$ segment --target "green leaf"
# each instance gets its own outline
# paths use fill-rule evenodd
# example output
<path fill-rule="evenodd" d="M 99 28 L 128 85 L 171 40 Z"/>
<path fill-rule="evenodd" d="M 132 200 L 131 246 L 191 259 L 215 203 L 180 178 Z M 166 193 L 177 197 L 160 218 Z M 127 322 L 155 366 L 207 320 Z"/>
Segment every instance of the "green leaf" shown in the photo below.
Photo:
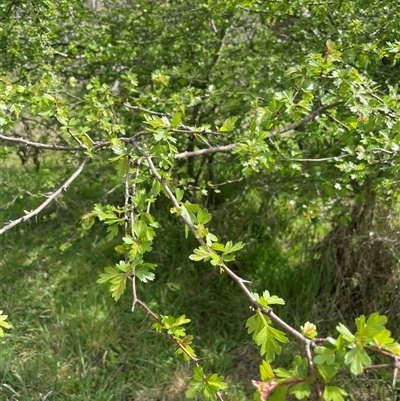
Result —
<path fill-rule="evenodd" d="M 260 370 L 260 376 L 262 381 L 265 382 L 270 380 L 274 378 L 275 376 L 272 369 L 270 364 L 267 361 L 263 360 L 262 359 L 262 363 L 259 368 Z"/>
<path fill-rule="evenodd" d="M 263 296 L 260 296 L 256 293 L 252 293 L 252 294 L 257 301 L 263 306 L 267 308 L 270 308 L 270 304 L 277 304 L 284 305 L 285 301 L 281 298 L 278 297 L 274 295 L 270 295 L 269 291 L 264 291 L 262 295 Z"/>
<path fill-rule="evenodd" d="M 345 121 L 349 129 L 349 130 L 353 130 L 357 129 L 358 123 L 358 119 L 355 117 L 347 117 Z"/>
<path fill-rule="evenodd" d="M 339 387 L 333 386 L 326 386 L 324 390 L 323 397 L 325 401 L 344 401 L 343 397 L 347 395 L 346 391 L 345 391 Z"/>
<path fill-rule="evenodd" d="M 373 336 L 381 331 L 385 330 L 384 326 L 387 322 L 387 317 L 380 315 L 377 311 L 369 316 L 368 320 L 365 323 L 365 316 L 363 315 L 356 319 L 356 323 L 357 331 L 356 335 L 359 337 L 365 337 L 372 338 Z"/>
<path fill-rule="evenodd" d="M 272 321 L 267 317 L 262 315 L 259 310 L 257 313 L 249 318 L 246 323 L 246 327 L 248 327 L 248 334 L 253 333 L 252 336 L 253 339 L 260 348 L 260 352 L 261 356 L 265 354 L 267 361 L 271 362 L 275 359 L 275 355 L 281 353 L 281 348 L 278 342 L 285 343 L 289 342 L 284 333 L 276 329 L 268 324 Z"/>
<path fill-rule="evenodd" d="M 196 355 L 193 349 L 190 345 L 192 342 L 193 336 L 191 335 L 184 336 L 186 337 L 179 339 L 178 337 L 177 340 L 179 342 L 192 357 L 196 357 Z M 182 354 L 185 360 L 190 361 L 190 357 L 180 348 L 177 348 L 176 353 L 178 354 Z"/>
<path fill-rule="evenodd" d="M 127 263 L 123 261 L 121 261 L 116 264 L 116 268 L 126 273 L 126 272 L 130 272 L 132 269 L 132 265 L 131 263 Z"/>
<path fill-rule="evenodd" d="M 365 350 L 357 346 L 348 352 L 347 352 L 345 356 L 345 363 L 350 366 L 350 370 L 354 375 L 358 375 L 363 373 L 363 366 L 367 367 L 371 366 L 371 360 Z"/>
<path fill-rule="evenodd" d="M 276 375 L 278 378 L 283 379 L 289 379 L 293 377 L 293 372 L 291 369 L 290 371 L 284 368 L 277 368 L 272 371 L 276 374 Z"/>
<path fill-rule="evenodd" d="M 241 242 L 239 242 L 234 245 L 233 245 L 232 241 L 228 241 L 225 246 L 224 254 L 227 254 L 241 250 L 244 246 L 245 245 Z"/>
<path fill-rule="evenodd" d="M 218 244 L 217 242 L 212 244 L 211 248 L 217 251 L 223 252 L 225 250 L 225 246 L 223 244 L 219 243 Z"/>
<path fill-rule="evenodd" d="M 175 319 L 173 316 L 161 315 L 161 321 L 162 327 L 160 327 L 168 332 L 168 333 L 173 335 L 182 341 L 183 341 L 182 337 L 188 338 L 185 333 L 185 328 L 181 327 L 183 325 L 191 321 L 189 320 L 191 319 L 187 319 L 185 315 L 183 315 Z"/>
<path fill-rule="evenodd" d="M 114 268 L 110 267 L 106 267 L 104 270 L 106 271 L 106 273 L 102 273 L 99 275 L 100 277 L 96 282 L 100 284 L 104 283 L 110 280 L 115 277 L 117 277 L 120 273 L 117 272 Z"/>
<path fill-rule="evenodd" d="M 194 372 L 192 380 L 195 381 L 203 383 L 202 382 L 204 381 L 205 377 L 203 370 L 201 367 L 195 367 L 194 370 Z"/>
<path fill-rule="evenodd" d="M 218 238 L 213 234 L 209 232 L 206 236 L 206 238 L 207 246 L 212 247 L 212 245 L 213 243 L 218 241 Z"/>
<path fill-rule="evenodd" d="M 181 206 L 181 209 L 180 209 L 183 216 L 193 224 L 196 223 L 197 219 L 194 213 L 198 211 L 199 210 L 190 210 L 192 209 L 186 201 L 185 204 Z M 196 204 L 195 206 L 197 206 Z"/>
<path fill-rule="evenodd" d="M 394 343 L 388 344 L 384 347 L 384 349 L 389 351 L 398 356 L 400 356 L 400 344 L 396 342 L 392 342 Z"/>
<path fill-rule="evenodd" d="M 332 381 L 336 375 L 338 371 L 338 367 L 334 365 L 330 365 L 325 363 L 323 364 L 316 364 L 318 371 L 322 378 L 325 383 Z"/>
<path fill-rule="evenodd" d="M 0 337 L 4 337 L 4 330 L 2 329 L 10 329 L 11 327 L 11 326 L 6 320 L 8 317 L 8 315 L 4 315 L 2 314 L 3 312 L 4 311 L 0 310 Z"/>
<path fill-rule="evenodd" d="M 174 325 L 178 326 L 189 323 L 191 320 L 187 318 L 186 319 L 186 315 L 182 315 L 176 319 L 174 323 Z"/>
<path fill-rule="evenodd" d="M 293 394 L 298 399 L 302 399 L 310 395 L 311 391 L 311 390 L 310 386 L 308 382 L 301 382 L 303 383 L 298 383 L 290 387 L 289 392 L 289 394 Z"/>
<path fill-rule="evenodd" d="M 314 351 L 317 355 L 314 356 L 313 360 L 315 364 L 322 364 L 326 363 L 329 365 L 333 364 L 335 360 L 335 349 L 330 349 L 323 346 L 317 346 Z"/>
<path fill-rule="evenodd" d="M 355 336 L 349 331 L 349 329 L 341 323 L 339 323 L 339 324 L 336 328 L 338 332 L 342 335 L 343 339 L 350 343 L 354 341 L 355 340 Z"/>
<path fill-rule="evenodd" d="M 119 233 L 119 224 L 113 224 L 108 226 L 106 231 L 107 233 L 106 240 L 109 241 L 113 240 Z"/>
<path fill-rule="evenodd" d="M 268 292 L 267 290 L 263 292 L 262 298 L 266 301 L 268 305 L 277 304 L 281 305 L 285 305 L 285 301 L 281 298 L 280 298 L 275 295 L 270 295 L 269 290 Z"/>
<path fill-rule="evenodd" d="M 155 279 L 155 275 L 154 273 L 150 271 L 150 269 L 154 269 L 157 265 L 147 264 L 142 264 L 140 265 L 135 267 L 135 276 L 141 281 L 145 283 L 149 281 L 153 281 Z"/>
<path fill-rule="evenodd" d="M 181 122 L 182 114 L 180 112 L 176 112 L 173 117 L 171 121 L 171 128 L 176 128 Z"/>
<path fill-rule="evenodd" d="M 224 264 L 222 259 L 221 256 L 214 252 L 211 252 L 210 255 L 211 259 L 210 263 L 214 266 L 223 266 L 223 264 Z"/>
<path fill-rule="evenodd" d="M 94 144 L 94 143 L 90 137 L 86 134 L 82 134 L 81 137 L 81 139 L 85 147 L 89 150 L 91 150 Z"/>
<path fill-rule="evenodd" d="M 201 391 L 198 384 L 194 385 L 192 385 L 192 387 L 185 392 L 185 396 L 190 399 L 195 397 L 197 393 L 197 392 Z"/>
<path fill-rule="evenodd" d="M 211 253 L 206 247 L 202 246 L 201 246 L 198 248 L 194 249 L 194 254 L 191 254 L 188 258 L 194 261 L 199 261 L 205 259 L 205 262 L 209 257 L 210 259 L 210 253 Z"/>
<path fill-rule="evenodd" d="M 211 386 L 217 391 L 223 390 L 227 388 L 228 386 L 226 382 L 224 381 L 224 377 L 219 375 L 215 373 L 216 374 L 213 374 L 207 378 L 207 384 Z"/>
<path fill-rule="evenodd" d="M 127 279 L 126 275 L 122 276 L 117 277 L 119 278 L 114 278 L 111 283 L 110 290 L 115 301 L 118 301 L 123 293 L 124 293 L 126 286 L 126 279 Z"/>
<path fill-rule="evenodd" d="M 238 117 L 233 117 L 226 119 L 221 127 L 220 127 L 219 131 L 222 132 L 227 132 L 232 130 L 235 126 L 235 124 L 238 119 Z"/>
<path fill-rule="evenodd" d="M 181 202 L 182 199 L 184 194 L 184 191 L 178 188 L 175 191 L 175 195 L 177 199 L 178 202 Z"/>
<path fill-rule="evenodd" d="M 145 222 L 141 220 L 136 220 L 133 227 L 134 231 L 134 232 L 138 238 L 145 237 L 146 237 L 147 231 L 147 226 Z"/>
<path fill-rule="evenodd" d="M 287 392 L 288 388 L 286 385 L 280 385 L 280 386 L 274 389 L 271 395 L 268 399 L 268 401 L 285 401 L 286 399 Z"/>
<path fill-rule="evenodd" d="M 298 355 L 296 355 L 294 360 L 293 362 L 294 374 L 299 377 L 302 378 L 307 378 L 309 368 L 308 361 L 305 357 L 303 358 Z"/>
<path fill-rule="evenodd" d="M 199 366 L 194 368 L 194 372 L 192 378 L 190 382 L 191 387 L 190 389 L 186 391 L 185 395 L 189 398 L 194 398 L 195 395 L 199 392 L 203 391 L 203 390 L 205 386 L 205 377 L 203 371 L 203 369 Z"/>
<path fill-rule="evenodd" d="M 128 245 L 134 244 L 136 242 L 134 238 L 132 236 L 128 235 L 126 237 L 122 237 L 123 242 Z"/>
<path fill-rule="evenodd" d="M 212 216 L 207 210 L 208 209 L 202 209 L 198 212 L 197 216 L 197 220 L 199 224 L 205 224 L 209 222 L 211 220 Z"/>
<path fill-rule="evenodd" d="M 378 347 L 382 347 L 392 343 L 394 343 L 394 339 L 391 337 L 391 333 L 389 330 L 385 329 L 381 331 L 373 336 L 373 338 L 374 344 L 378 346 Z"/>

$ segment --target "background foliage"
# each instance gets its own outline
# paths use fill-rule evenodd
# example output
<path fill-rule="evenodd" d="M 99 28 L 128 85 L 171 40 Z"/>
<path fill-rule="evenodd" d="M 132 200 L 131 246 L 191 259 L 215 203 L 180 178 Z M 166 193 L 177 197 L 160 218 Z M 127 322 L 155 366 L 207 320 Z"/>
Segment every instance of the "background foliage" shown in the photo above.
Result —
<path fill-rule="evenodd" d="M 353 330 L 355 317 L 376 311 L 388 317 L 388 327 L 398 339 L 400 323 L 400 255 L 399 150 L 400 140 L 398 79 L 400 46 L 398 40 L 399 14 L 397 1 L 387 1 L 379 12 L 374 1 L 174 1 L 4 1 L 0 6 L 0 68 L 0 150 L 2 159 L 1 214 L 4 225 L 33 211 L 82 166 L 82 173 L 44 211 L 1 235 L 1 307 L 12 326 L 1 343 L 1 395 L 7 399 L 183 400 L 193 373 L 191 367 L 174 353 L 169 337 L 154 333 L 143 309 L 131 313 L 132 294 L 123 293 L 117 305 L 97 280 L 106 267 L 119 263 L 123 236 L 127 181 L 135 187 L 131 198 L 137 214 L 157 236 L 147 232 L 137 256 L 149 250 L 144 262 L 157 265 L 154 281 L 138 285 L 139 298 L 158 314 L 190 317 L 186 330 L 194 335 L 192 345 L 204 371 L 222 373 L 229 385 L 224 398 L 234 400 L 249 399 L 254 391 L 251 381 L 259 378 L 259 352 L 243 324 L 250 317 L 247 298 L 226 274 L 219 275 L 218 268 L 188 259 L 198 244 L 170 210 L 173 206 L 148 171 L 148 164 L 134 143 L 155 159 L 155 167 L 180 202 L 189 202 L 213 214 L 207 226 L 221 244 L 242 242 L 246 245 L 229 264 L 234 273 L 252 282 L 251 291 L 262 293 L 266 289 L 284 299 L 287 306 L 278 306 L 279 316 L 298 329 L 307 321 L 315 323 L 321 336 L 333 335 L 339 320 Z M 366 384 L 352 378 L 340 379 L 351 399 L 392 399 L 393 394 L 383 377 L 368 372 Z M 279 359 L 279 366 L 287 366 L 301 347 L 291 343 Z M 153 268 L 141 265 L 148 278 Z"/>

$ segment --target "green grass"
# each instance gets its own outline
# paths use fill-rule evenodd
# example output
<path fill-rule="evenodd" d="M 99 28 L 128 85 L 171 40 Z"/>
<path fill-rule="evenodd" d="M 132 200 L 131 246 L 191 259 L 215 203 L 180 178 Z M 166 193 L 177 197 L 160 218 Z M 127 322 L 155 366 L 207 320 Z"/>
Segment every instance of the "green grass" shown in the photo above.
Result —
<path fill-rule="evenodd" d="M 1 341 L 0 398 L 6 400 L 182 400 L 192 373 L 192 366 L 176 354 L 172 341 L 166 336 L 150 330 L 152 322 L 141 310 L 131 313 L 131 295 L 128 291 L 117 304 L 111 297 L 106 287 L 95 283 L 104 267 L 119 260 L 112 244 L 104 244 L 94 238 L 102 233 L 100 225 L 95 226 L 88 236 L 81 236 L 74 226 L 79 228 L 79 218 L 100 198 L 104 183 L 90 180 L 90 176 L 83 175 L 63 198 L 62 205 L 55 203 L 38 217 L 7 232 L 1 239 L 1 306 L 6 312 L 13 327 Z M 222 293 L 228 278 L 213 274 L 207 265 L 194 268 L 188 259 L 189 245 L 183 238 L 183 229 L 170 226 L 181 239 L 164 249 L 161 243 L 155 256 L 159 265 L 156 281 L 139 289 L 139 294 L 157 313 L 178 315 L 185 313 L 192 321 L 188 328 L 189 332 L 202 333 L 195 338 L 195 348 L 206 370 L 223 372 L 232 383 L 242 383 L 233 386 L 228 399 L 239 400 L 247 396 L 251 387 L 235 373 L 235 366 L 242 363 L 241 349 L 247 346 L 243 341 L 248 341 L 243 324 L 246 314 L 245 304 L 240 296 L 236 299 L 232 290 Z M 24 194 L 8 209 L 2 211 L 3 221 L 16 218 L 41 201 Z M 4 205 L 23 187 L 32 187 L 32 178 L 27 170 L 18 169 L 18 186 L 3 189 Z M 48 183 L 49 189 L 58 180 L 55 176 L 49 183 L 49 171 L 43 170 L 33 177 L 33 184 Z M 199 295 L 197 290 L 199 280 L 212 285 Z M 228 297 L 233 303 L 219 314 L 220 304 Z M 236 319 L 231 320 L 231 312 Z M 63 171 L 55 172 L 61 176 Z M 182 246 L 186 247 L 184 256 Z"/>
<path fill-rule="evenodd" d="M 1 237 L 1 307 L 13 327 L 0 342 L 0 399 L 24 401 L 48 400 L 127 401 L 182 401 L 192 373 L 192 366 L 175 353 L 174 345 L 166 335 L 151 330 L 151 321 L 141 309 L 131 312 L 132 295 L 128 290 L 117 303 L 113 301 L 106 286 L 95 283 L 103 268 L 118 261 L 114 243 L 101 243 L 102 229 L 98 223 L 86 235 L 78 230 L 80 217 L 102 198 L 103 194 L 116 185 L 105 176 L 84 173 L 62 198 L 34 219 L 15 227 Z M 195 335 L 194 348 L 206 372 L 216 372 L 225 376 L 230 386 L 224 397 L 226 401 L 252 400 L 253 387 L 250 380 L 258 378 L 259 353 L 245 329 L 245 322 L 250 313 L 246 298 L 226 275 L 221 275 L 208 264 L 191 262 L 188 257 L 196 243 L 193 239 L 185 240 L 182 226 L 168 213 L 169 205 L 161 203 L 155 213 L 163 223 L 157 234 L 151 261 L 158 263 L 156 281 L 138 287 L 139 295 L 156 313 L 178 315 L 185 314 L 191 320 L 186 331 Z M 282 239 L 271 236 L 261 222 L 248 224 L 236 206 L 237 216 L 228 220 L 235 225 L 231 231 L 226 230 L 226 212 L 217 209 L 212 225 L 221 239 L 243 240 L 250 243 L 232 267 L 246 278 L 255 280 L 252 289 L 270 291 L 286 299 L 288 306 L 276 308 L 279 315 L 298 327 L 310 318 L 325 328 L 332 329 L 331 319 L 323 318 L 324 309 L 312 307 L 316 294 L 317 284 L 321 278 L 319 272 L 295 270 L 289 265 L 287 253 L 282 251 Z M 11 206 L 1 210 L 2 221 L 16 218 L 37 205 L 43 198 L 29 195 L 24 189 L 33 193 L 44 186 L 48 190 L 58 185 L 67 166 L 43 168 L 37 175 L 14 164 L 3 169 L 2 204 Z M 367 394 L 371 392 L 370 400 L 393 400 L 391 391 L 386 384 L 370 374 L 365 381 L 342 380 L 354 389 L 350 399 L 368 399 Z M 296 344 L 290 346 L 276 363 L 286 365 L 294 354 L 302 351 Z M 114 191 L 106 202 L 122 197 L 122 189 Z M 250 216 L 251 221 L 257 221 L 257 215 Z"/>

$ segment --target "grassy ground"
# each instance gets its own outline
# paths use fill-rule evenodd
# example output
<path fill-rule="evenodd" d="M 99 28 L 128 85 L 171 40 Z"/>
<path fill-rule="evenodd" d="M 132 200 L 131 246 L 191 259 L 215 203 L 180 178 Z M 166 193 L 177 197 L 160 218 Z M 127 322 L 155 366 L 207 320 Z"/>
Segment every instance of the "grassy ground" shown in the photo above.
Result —
<path fill-rule="evenodd" d="M 131 294 L 127 293 L 115 304 L 106 287 L 95 283 L 104 267 L 117 261 L 113 243 L 101 243 L 101 226 L 97 224 L 87 236 L 79 233 L 79 218 L 116 185 L 100 175 L 83 174 L 65 195 L 37 218 L 16 227 L 0 237 L 2 253 L 0 257 L 1 277 L 1 306 L 13 327 L 0 342 L 0 399 L 28 401 L 44 400 L 131 401 L 183 401 L 193 367 L 176 354 L 170 339 L 151 330 L 151 320 L 141 311 L 131 312 Z M 178 315 L 185 313 L 191 320 L 187 332 L 195 334 L 194 347 L 206 371 L 218 372 L 227 378 L 229 389 L 224 397 L 226 401 L 252 400 L 251 379 L 258 379 L 259 353 L 246 332 L 244 324 L 249 315 L 248 302 L 228 277 L 218 274 L 207 264 L 194 264 L 187 258 L 194 246 L 193 240 L 185 240 L 182 228 L 168 217 L 158 233 L 153 259 L 159 264 L 156 281 L 139 288 L 139 295 L 156 313 Z M 268 289 L 287 300 L 288 305 L 280 310 L 281 316 L 298 326 L 312 317 L 329 331 L 336 317 L 326 318 L 321 310 L 312 307 L 316 289 L 315 284 L 320 278 L 318 272 L 298 272 L 278 267 L 285 263 L 277 243 L 271 237 L 251 243 L 251 238 L 257 238 L 260 227 L 244 222 L 237 224 L 236 236 L 242 229 L 244 239 L 250 239 L 250 244 L 235 267 L 244 276 L 255 280 L 254 288 Z M 42 201 L 43 196 L 30 196 L 42 187 L 41 194 L 54 187 L 69 168 L 67 164 L 53 165 L 51 169 L 42 168 L 36 175 L 30 167 L 24 169 L 14 163 L 2 167 L 1 222 L 16 218 Z M 389 377 L 371 375 L 357 381 L 344 377 L 342 382 L 352 388 L 350 400 L 395 400 L 395 395 L 387 384 Z M 225 228 L 217 222 L 226 218 L 223 211 L 216 212 L 215 230 L 223 237 Z M 291 345 L 278 363 L 286 364 L 299 349 Z M 117 189 L 108 196 L 118 196 Z M 168 206 L 159 214 L 168 213 Z"/>

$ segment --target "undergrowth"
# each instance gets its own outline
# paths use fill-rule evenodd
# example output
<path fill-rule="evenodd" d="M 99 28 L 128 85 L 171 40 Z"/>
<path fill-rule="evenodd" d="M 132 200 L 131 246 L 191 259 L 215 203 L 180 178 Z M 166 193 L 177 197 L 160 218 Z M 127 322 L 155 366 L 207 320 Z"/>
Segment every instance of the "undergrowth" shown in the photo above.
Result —
<path fill-rule="evenodd" d="M 169 338 L 150 329 L 150 319 L 141 311 L 131 312 L 131 296 L 126 292 L 117 305 L 107 293 L 107 288 L 95 283 L 103 267 L 116 263 L 115 244 L 98 241 L 101 226 L 96 226 L 87 234 L 80 231 L 77 216 L 85 214 L 100 199 L 122 196 L 122 190 L 105 175 L 82 175 L 77 183 L 70 188 L 63 198 L 39 215 L 37 219 L 20 225 L 1 237 L 1 309 L 6 310 L 13 327 L 0 342 L 0 399 L 30 401 L 36 400 L 139 401 L 182 401 L 191 375 L 191 366 L 176 356 L 174 347 Z M 197 355 L 203 359 L 203 367 L 224 375 L 229 385 L 224 399 L 234 401 L 251 399 L 254 391 L 250 381 L 258 377 L 259 353 L 243 325 L 250 313 L 246 299 L 229 279 L 207 264 L 194 264 L 187 258 L 194 246 L 192 239 L 186 240 L 181 226 L 169 213 L 167 205 L 159 204 L 155 213 L 163 223 L 157 233 L 154 256 L 158 264 L 156 280 L 141 290 L 141 297 L 155 312 L 178 316 L 184 312 L 191 321 L 187 331 L 197 333 L 194 344 Z M 229 220 L 229 237 L 247 242 L 247 247 L 234 266 L 246 279 L 252 280 L 254 290 L 269 289 L 286 300 L 286 306 L 279 308 L 279 315 L 298 327 L 310 318 L 328 334 L 339 320 L 351 325 L 335 308 L 334 303 L 326 305 L 316 302 L 317 297 L 328 301 L 331 293 L 321 293 L 321 272 L 317 269 L 302 265 L 290 245 L 290 227 L 278 223 L 275 227 L 268 225 L 273 219 L 263 203 L 250 193 L 240 198 L 229 198 L 229 188 L 226 202 L 231 202 L 229 208 L 215 206 L 213 228 L 223 237 Z M 24 168 L 14 163 L 4 165 L 2 175 L 14 174 L 14 180 L 3 179 L 14 187 L 1 186 L 2 222 L 18 217 L 41 201 L 30 195 L 43 187 L 51 189 L 57 185 L 55 170 L 61 175 L 68 166 L 59 166 L 53 162 L 35 174 L 30 167 Z M 352 390 L 351 400 L 394 400 L 395 396 L 382 376 L 370 374 L 358 380 L 343 376 L 343 383 L 350 383 Z M 226 209 L 238 211 L 236 215 L 226 220 Z M 292 359 L 290 355 L 282 354 L 282 365 Z M 297 353 L 296 345 L 284 352 Z M 270 216 L 264 220 L 259 218 L 263 213 Z"/>

